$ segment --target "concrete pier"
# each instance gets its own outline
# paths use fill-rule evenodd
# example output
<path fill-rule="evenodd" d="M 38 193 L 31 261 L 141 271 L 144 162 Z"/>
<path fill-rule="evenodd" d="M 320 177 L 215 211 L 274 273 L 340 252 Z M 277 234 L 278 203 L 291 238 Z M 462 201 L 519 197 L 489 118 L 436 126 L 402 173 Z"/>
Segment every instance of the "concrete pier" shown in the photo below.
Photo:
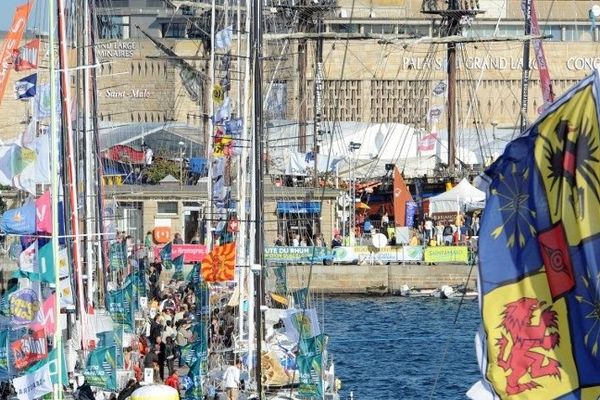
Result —
<path fill-rule="evenodd" d="M 309 265 L 287 266 L 287 275 L 288 289 L 293 290 L 307 286 L 310 274 L 310 289 L 316 293 L 335 294 L 366 294 L 370 292 L 367 288 L 385 287 L 390 294 L 398 293 L 402 285 L 406 284 L 410 287 L 425 288 L 437 288 L 443 285 L 455 285 L 467 283 L 469 288 L 476 288 L 477 268 L 462 264 L 425 265 L 409 264 L 395 264 L 393 265 L 313 265 L 311 275 Z"/>

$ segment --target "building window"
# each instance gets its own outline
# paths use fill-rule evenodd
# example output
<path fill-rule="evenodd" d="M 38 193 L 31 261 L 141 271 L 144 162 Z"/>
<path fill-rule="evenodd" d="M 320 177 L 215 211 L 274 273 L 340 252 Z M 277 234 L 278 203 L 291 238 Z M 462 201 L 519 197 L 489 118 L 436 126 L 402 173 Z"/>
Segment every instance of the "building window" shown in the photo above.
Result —
<path fill-rule="evenodd" d="M 161 24 L 162 38 L 185 38 L 186 28 L 186 24 L 182 23 L 170 23 L 166 24 Z"/>
<path fill-rule="evenodd" d="M 157 213 L 160 214 L 164 214 L 177 215 L 178 213 L 178 202 L 174 201 L 172 202 L 157 202 Z"/>
<path fill-rule="evenodd" d="M 121 16 L 103 15 L 99 15 L 98 18 L 98 23 L 99 39 L 130 39 L 130 33 L 129 16 Z"/>

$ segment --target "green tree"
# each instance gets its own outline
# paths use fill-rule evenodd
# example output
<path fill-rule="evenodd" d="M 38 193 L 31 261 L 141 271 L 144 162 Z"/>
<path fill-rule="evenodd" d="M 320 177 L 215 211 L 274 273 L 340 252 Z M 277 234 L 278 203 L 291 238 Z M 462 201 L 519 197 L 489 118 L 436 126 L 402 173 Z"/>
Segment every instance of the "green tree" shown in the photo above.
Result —
<path fill-rule="evenodd" d="M 146 168 L 145 173 L 147 178 L 147 182 L 152 184 L 156 184 L 168 175 L 170 174 L 176 178 L 180 179 L 180 164 L 177 162 L 162 158 L 155 158 L 153 164 L 148 168 Z"/>

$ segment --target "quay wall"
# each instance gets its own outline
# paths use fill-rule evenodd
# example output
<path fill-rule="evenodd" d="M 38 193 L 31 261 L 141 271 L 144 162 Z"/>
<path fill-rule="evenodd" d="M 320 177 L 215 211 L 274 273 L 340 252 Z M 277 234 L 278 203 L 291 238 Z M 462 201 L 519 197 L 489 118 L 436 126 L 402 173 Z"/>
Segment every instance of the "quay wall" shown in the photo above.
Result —
<path fill-rule="evenodd" d="M 388 292 L 393 294 L 398 292 L 404 283 L 410 287 L 425 288 L 436 288 L 446 284 L 453 285 L 467 283 L 470 288 L 476 288 L 477 268 L 462 264 L 439 264 L 435 265 L 399 264 L 387 265 L 313 265 L 311 274 L 309 265 L 291 266 L 287 267 L 287 275 L 288 289 L 294 290 L 307 286 L 309 278 L 311 290 L 327 294 L 363 294 L 368 293 L 367 288 L 385 286 Z"/>

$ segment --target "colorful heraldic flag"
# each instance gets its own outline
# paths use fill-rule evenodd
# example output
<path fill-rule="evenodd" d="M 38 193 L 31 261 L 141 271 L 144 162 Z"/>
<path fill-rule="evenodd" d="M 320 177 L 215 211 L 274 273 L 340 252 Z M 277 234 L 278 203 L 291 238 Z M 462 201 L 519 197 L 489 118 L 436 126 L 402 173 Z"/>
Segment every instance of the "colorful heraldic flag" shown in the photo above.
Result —
<path fill-rule="evenodd" d="M 550 106 L 540 118 L 525 134 L 508 145 L 502 157 L 494 163 L 486 173 L 490 178 L 489 193 L 481 224 L 479 242 L 480 253 L 479 286 L 482 298 L 481 307 L 484 332 L 481 345 L 483 380 L 475 385 L 468 394 L 471 398 L 482 399 L 485 388 L 503 399 L 597 399 L 600 395 L 600 314 L 597 310 L 600 303 L 600 153 L 599 109 L 600 77 L 596 71 Z"/>
<path fill-rule="evenodd" d="M 12 381 L 15 391 L 19 400 L 33 400 L 41 397 L 48 393 L 52 392 L 53 388 L 51 378 L 50 365 L 46 363 L 46 365 L 38 369 L 23 376 L 16 378 Z"/>
<path fill-rule="evenodd" d="M 84 375 L 88 382 L 91 386 L 100 387 L 108 390 L 117 391 L 116 374 L 116 346 L 111 346 L 109 347 L 99 348 L 90 352 L 85 370 Z"/>
<path fill-rule="evenodd" d="M 236 258 L 236 252 L 235 243 L 228 243 L 223 245 L 217 246 L 210 252 L 202 262 L 202 269 L 201 271 L 203 279 L 207 282 L 217 282 L 230 281 L 234 279 L 235 264 Z"/>

